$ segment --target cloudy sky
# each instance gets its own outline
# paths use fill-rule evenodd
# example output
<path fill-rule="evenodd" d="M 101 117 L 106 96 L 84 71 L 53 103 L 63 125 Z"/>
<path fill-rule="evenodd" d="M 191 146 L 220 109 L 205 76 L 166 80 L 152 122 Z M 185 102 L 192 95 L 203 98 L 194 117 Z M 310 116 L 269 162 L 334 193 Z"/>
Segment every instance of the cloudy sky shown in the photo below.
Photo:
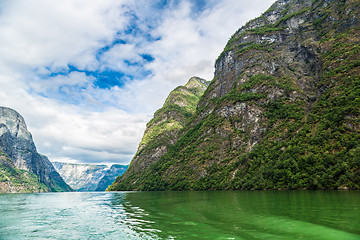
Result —
<path fill-rule="evenodd" d="M 160 108 L 169 92 L 177 86 L 185 84 L 190 77 L 197 76 L 210 80 L 213 76 L 215 60 L 232 34 L 250 19 L 260 16 L 275 0 L 100 0 L 0 0 L 0 105 L 14 108 L 25 118 L 28 128 L 31 132 L 39 152 L 48 156 L 51 161 L 61 161 L 83 163 L 129 163 L 136 150 L 145 129 L 146 122 L 150 120 L 156 109 Z"/>

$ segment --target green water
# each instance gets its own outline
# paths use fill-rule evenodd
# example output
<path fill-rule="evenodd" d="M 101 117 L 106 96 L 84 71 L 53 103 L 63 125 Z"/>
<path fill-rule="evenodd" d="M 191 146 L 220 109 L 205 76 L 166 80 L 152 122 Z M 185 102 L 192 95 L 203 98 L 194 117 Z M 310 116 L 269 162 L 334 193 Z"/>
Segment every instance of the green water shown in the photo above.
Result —
<path fill-rule="evenodd" d="M 360 239 L 360 192 L 356 191 L 273 191 L 233 192 L 222 191 L 218 192 L 130 192 L 108 193 L 56 193 L 34 194 L 0 194 L 0 239 L 136 239 L 325 239 Z"/>

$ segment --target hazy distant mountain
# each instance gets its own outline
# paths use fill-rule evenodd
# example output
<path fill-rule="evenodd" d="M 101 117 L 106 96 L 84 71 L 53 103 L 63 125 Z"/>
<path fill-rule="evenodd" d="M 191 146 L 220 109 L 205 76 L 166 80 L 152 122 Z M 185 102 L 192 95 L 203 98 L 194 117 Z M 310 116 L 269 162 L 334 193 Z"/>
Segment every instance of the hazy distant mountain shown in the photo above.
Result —
<path fill-rule="evenodd" d="M 97 191 L 105 191 L 116 179 L 118 177 L 122 176 L 128 168 L 128 165 L 119 165 L 115 164 L 111 166 L 111 167 L 107 172 L 106 170 L 104 177 L 100 180 L 96 189 L 94 190 Z"/>
<path fill-rule="evenodd" d="M 110 168 L 105 165 L 85 164 L 77 164 L 57 162 L 53 162 L 53 165 L 63 178 L 67 184 L 69 184 L 74 190 L 79 191 L 104 191 L 115 179 L 118 175 L 122 175 L 126 170 L 128 166 L 120 165 L 112 165 Z M 101 181 L 100 187 L 98 186 Z"/>

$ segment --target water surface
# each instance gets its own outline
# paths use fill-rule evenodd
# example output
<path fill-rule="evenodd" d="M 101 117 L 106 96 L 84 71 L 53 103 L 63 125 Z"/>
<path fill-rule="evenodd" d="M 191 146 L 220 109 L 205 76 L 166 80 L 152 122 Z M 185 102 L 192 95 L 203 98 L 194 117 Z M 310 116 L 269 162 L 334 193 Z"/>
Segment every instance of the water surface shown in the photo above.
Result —
<path fill-rule="evenodd" d="M 229 191 L 205 192 L 130 192 L 108 193 L 53 193 L 31 194 L 0 194 L 0 239 L 131 239 L 263 239 L 360 239 L 360 192 L 355 191 Z"/>

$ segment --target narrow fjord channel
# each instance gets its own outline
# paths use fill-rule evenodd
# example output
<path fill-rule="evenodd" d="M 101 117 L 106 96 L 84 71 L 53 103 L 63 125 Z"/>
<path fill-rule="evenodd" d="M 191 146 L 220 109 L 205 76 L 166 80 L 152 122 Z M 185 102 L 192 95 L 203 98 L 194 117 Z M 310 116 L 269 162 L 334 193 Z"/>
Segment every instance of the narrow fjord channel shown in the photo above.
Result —
<path fill-rule="evenodd" d="M 117 239 L 325 239 L 360 239 L 360 192 L 354 191 L 212 191 L 202 192 L 102 192 L 78 193 L 4 194 L 0 194 L 0 239 Z"/>

